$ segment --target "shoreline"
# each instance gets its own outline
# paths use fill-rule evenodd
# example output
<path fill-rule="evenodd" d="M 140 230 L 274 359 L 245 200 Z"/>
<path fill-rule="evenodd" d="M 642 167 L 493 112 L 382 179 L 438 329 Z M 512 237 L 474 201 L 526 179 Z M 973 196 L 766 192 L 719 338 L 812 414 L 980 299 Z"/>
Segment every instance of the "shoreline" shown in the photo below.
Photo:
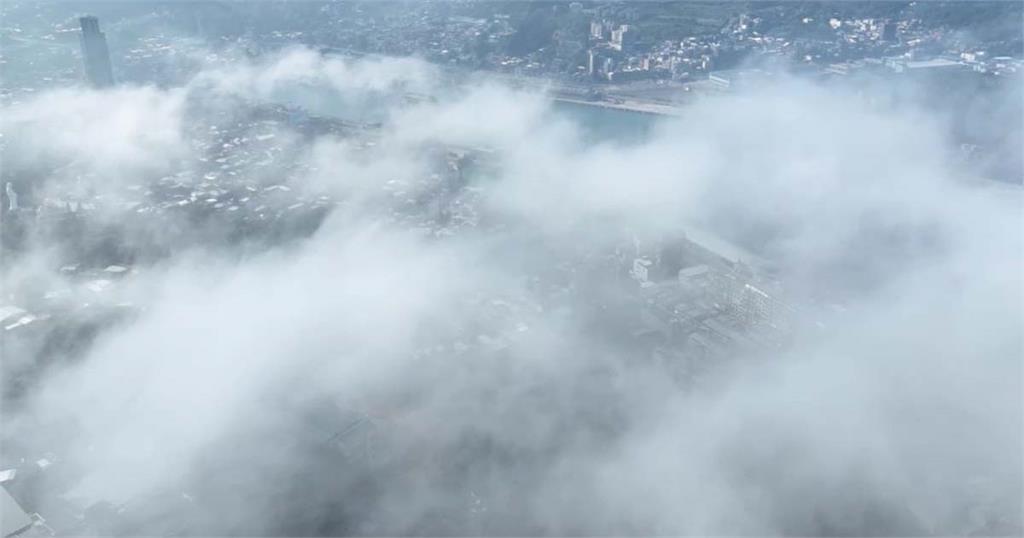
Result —
<path fill-rule="evenodd" d="M 682 109 L 676 106 L 639 102 L 630 102 L 616 103 L 605 101 L 594 101 L 583 99 L 549 94 L 549 98 L 554 102 L 569 103 L 579 105 L 644 114 L 656 116 L 661 116 L 678 117 L 682 116 Z"/>

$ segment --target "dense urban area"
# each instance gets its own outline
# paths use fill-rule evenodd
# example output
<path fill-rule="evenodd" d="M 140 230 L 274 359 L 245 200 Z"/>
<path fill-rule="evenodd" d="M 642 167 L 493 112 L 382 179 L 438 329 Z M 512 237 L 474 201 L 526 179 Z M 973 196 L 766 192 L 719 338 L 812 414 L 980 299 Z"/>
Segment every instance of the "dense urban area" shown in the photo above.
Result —
<path fill-rule="evenodd" d="M 596 145 L 633 144 L 700 103 L 801 80 L 821 88 L 870 87 L 859 95 L 899 108 L 903 99 L 949 116 L 950 162 L 970 181 L 1016 192 L 1023 181 L 1019 98 L 1024 51 L 1020 2 L 661 2 L 343 1 L 56 2 L 6 1 L 0 9 L 0 102 L 4 107 L 0 205 L 3 285 L 0 295 L 3 406 L 4 422 L 0 467 L 4 538 L 16 536 L 111 535 L 509 535 L 680 534 L 670 526 L 646 526 L 626 517 L 560 518 L 536 510 L 529 486 L 553 475 L 572 482 L 572 467 L 552 465 L 565 448 L 583 444 L 594 458 L 638 427 L 621 392 L 623 369 L 653 371 L 681 394 L 712 392 L 746 364 L 784 353 L 798 341 L 819 338 L 850 315 L 847 303 L 916 253 L 944 249 L 940 232 L 923 225 L 909 237 L 887 232 L 885 219 L 868 217 L 859 226 L 887 242 L 884 260 L 860 259 L 826 270 L 843 276 L 841 287 L 810 274 L 757 239 L 773 232 L 754 228 L 742 237 L 700 226 L 651 231 L 601 217 L 565 225 L 600 232 L 601 240 L 559 242 L 493 203 L 491 184 L 520 162 L 487 141 L 406 141 L 393 130 L 391 111 L 444 105 L 473 84 L 495 84 L 552 102 L 561 118 L 583 124 L 584 139 Z M 407 337 L 416 344 L 403 363 L 409 386 L 357 390 L 299 401 L 305 381 L 281 376 L 290 389 L 268 395 L 289 426 L 244 425 L 201 451 L 171 484 L 126 500 L 91 498 L 79 486 L 96 478 L 84 463 L 115 441 L 80 445 L 85 428 L 66 416 L 41 418 L 30 413 L 47 380 L 109 345 L 113 335 L 160 313 L 139 289 L 182 259 L 214 253 L 227 265 L 273 256 L 296 257 L 330 225 L 349 221 L 402 231 L 439 250 L 469 243 L 485 253 L 460 265 L 498 260 L 510 283 L 460 287 L 451 312 L 441 311 Z M 187 83 L 198 89 L 182 99 L 180 133 L 186 155 L 114 180 L 102 148 L 84 157 L 42 149 L 27 159 L 29 144 L 48 145 L 17 129 L 19 107 L 49 92 L 88 88 L 100 94 L 128 87 L 172 90 Z M 1020 535 L 1020 498 L 995 491 L 996 471 L 979 469 L 946 520 L 927 521 L 896 495 L 841 494 L 848 519 L 809 505 L 773 519 L 774 529 L 705 526 L 735 534 L 858 535 Z M 269 62 L 292 49 L 345 63 L 412 56 L 395 70 L 430 69 L 436 85 L 392 84 L 343 111 L 311 89 L 304 96 L 195 98 L 220 91 L 203 73 Z M 470 398 L 499 424 L 507 407 L 551 415 L 536 443 L 469 428 L 449 438 L 448 410 L 421 411 L 455 363 L 490 381 Z M 417 169 L 396 168 L 360 196 L 313 181 L 339 165 L 317 158 L 327 143 L 364 167 L 395 160 L 397 140 L 411 146 Z M 541 351 L 600 357 L 572 371 L 574 383 L 528 371 L 517 360 Z M 548 342 L 567 318 L 593 350 L 563 349 Z M 408 477 L 420 473 L 435 487 L 413 517 L 395 499 L 425 486 Z M 266 442 L 268 434 L 288 450 L 288 462 L 264 452 L 250 459 L 224 457 Z M 138 441 L 113 457 L 165 466 Z M 521 393 L 493 397 L 490 384 L 525 386 Z M 99 118 L 94 121 L 122 122 L 113 99 Z M 270 291 L 253 309 L 279 310 Z M 64 117 L 69 133 L 83 120 Z M 401 268 L 416 283 L 418 267 Z M 139 355 L 164 353 L 145 344 Z"/>

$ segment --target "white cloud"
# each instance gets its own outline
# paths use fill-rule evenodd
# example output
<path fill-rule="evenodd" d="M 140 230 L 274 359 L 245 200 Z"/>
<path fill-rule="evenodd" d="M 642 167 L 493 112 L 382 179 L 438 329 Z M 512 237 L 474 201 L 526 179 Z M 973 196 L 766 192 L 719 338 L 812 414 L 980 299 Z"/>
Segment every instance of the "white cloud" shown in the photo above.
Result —
<path fill-rule="evenodd" d="M 771 91 L 706 100 L 636 144 L 585 144 L 578 126 L 554 113 L 541 97 L 492 86 L 473 87 L 394 113 L 373 150 L 358 150 L 344 140 L 321 138 L 298 158 L 314 170 L 292 186 L 332 192 L 347 201 L 308 242 L 234 263 L 208 257 L 170 261 L 141 286 L 146 308 L 139 321 L 105 335 L 79 364 L 48 378 L 30 413 L 12 423 L 30 427 L 44 417 L 70 417 L 78 424 L 70 457 L 87 471 L 78 493 L 101 497 L 134 496 L 179 482 L 219 492 L 240 465 L 252 485 L 265 468 L 316 468 L 286 436 L 301 430 L 291 409 L 322 398 L 367 400 L 382 410 L 407 467 L 380 480 L 366 517 L 383 518 L 398 532 L 421 531 L 431 510 L 470 503 L 456 476 L 473 475 L 493 515 L 491 532 L 723 534 L 966 532 L 957 513 L 971 502 L 964 484 L 988 476 L 1001 499 L 1020 499 L 1020 194 L 967 183 L 945 157 L 947 145 L 923 111 L 887 109 L 795 81 Z M 480 353 L 472 328 L 489 323 L 473 299 L 527 295 L 514 263 L 557 263 L 557 254 L 582 245 L 611 246 L 622 229 L 666 236 L 692 226 L 704 227 L 780 261 L 786 282 L 798 291 L 842 290 L 848 307 L 822 330 L 800 335 L 790 350 L 724 365 L 716 384 L 682 394 L 662 374 L 578 319 L 568 298 L 542 309 L 526 307 L 496 324 L 519 335 L 505 353 Z M 108 93 L 53 92 L 13 114 L 13 125 L 52 125 L 57 117 L 77 125 L 48 148 L 40 131 L 20 141 L 35 159 L 96 154 L 94 165 L 151 166 L 179 153 L 182 92 L 135 88 Z M 493 237 L 425 238 L 381 224 L 380 213 L 391 210 L 383 183 L 431 174 L 424 146 L 439 143 L 494 148 L 500 172 L 481 187 L 488 211 L 511 224 Z M 202 87 L 245 98 L 270 98 L 291 84 L 313 83 L 344 92 L 387 92 L 406 84 L 433 88 L 437 81 L 422 64 L 393 60 L 339 63 L 299 49 L 258 64 L 204 72 L 189 85 L 190 98 L 203 98 Z M 262 483 L 241 504 L 212 502 L 227 528 L 273 529 L 273 496 Z M 335 489 L 309 491 L 280 510 L 303 512 L 335 494 L 356 503 L 345 474 Z M 104 106 L 111 149 L 85 133 Z M 619 415 L 617 430 L 596 425 Z M 186 470 L 211 473 L 196 481 Z"/>

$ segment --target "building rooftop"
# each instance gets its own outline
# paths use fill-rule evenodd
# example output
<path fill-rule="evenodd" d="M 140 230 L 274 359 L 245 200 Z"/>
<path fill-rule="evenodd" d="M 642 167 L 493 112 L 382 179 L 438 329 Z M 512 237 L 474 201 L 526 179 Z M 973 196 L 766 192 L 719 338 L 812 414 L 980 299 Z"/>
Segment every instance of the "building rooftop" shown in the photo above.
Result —
<path fill-rule="evenodd" d="M 686 279 L 701 276 L 709 272 L 709 266 L 703 264 L 692 266 L 679 270 L 679 277 Z"/>
<path fill-rule="evenodd" d="M 963 65 L 959 62 L 940 58 L 934 58 L 936 59 L 913 61 L 906 62 L 905 67 L 909 69 L 939 68 L 953 67 Z"/>
<path fill-rule="evenodd" d="M 4 487 L 0 487 L 0 528 L 3 538 L 14 536 L 22 532 L 31 526 L 33 521 L 30 517 Z"/>

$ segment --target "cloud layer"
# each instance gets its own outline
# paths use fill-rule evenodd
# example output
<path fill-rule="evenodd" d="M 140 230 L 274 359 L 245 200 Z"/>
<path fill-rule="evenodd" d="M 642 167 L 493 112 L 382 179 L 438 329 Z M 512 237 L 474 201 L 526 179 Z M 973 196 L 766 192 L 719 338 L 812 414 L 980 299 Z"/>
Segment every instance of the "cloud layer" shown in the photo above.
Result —
<path fill-rule="evenodd" d="M 824 89 L 796 79 L 758 92 L 705 99 L 640 141 L 588 143 L 582 129 L 541 96 L 486 83 L 448 88 L 429 67 L 411 60 L 341 61 L 294 49 L 269 59 L 206 68 L 183 87 L 52 91 L 2 111 L 6 162 L 13 171 L 41 171 L 57 194 L 77 180 L 99 194 L 165 176 L 209 157 L 190 128 L 198 110 L 237 115 L 245 103 L 278 100 L 349 112 L 370 102 L 387 112 L 371 144 L 330 134 L 312 136 L 276 123 L 275 141 L 289 148 L 281 173 L 295 192 L 334 199 L 331 213 L 309 238 L 239 257 L 210 248 L 189 249 L 143 269 L 124 291 L 142 309 L 137 318 L 101 335 L 83 357 L 46 375 L 25 406 L 4 417 L 6 433 L 53 452 L 79 472 L 71 496 L 125 502 L 168 491 L 186 494 L 192 532 L 207 534 L 860 534 L 913 535 L 990 529 L 1021 528 L 1021 256 L 1020 191 L 971 182 L 952 160 L 937 117 L 912 107 L 895 108 L 856 98 L 856 89 Z M 584 313 L 589 296 L 541 289 L 531 279 L 588 253 L 609 254 L 628 236 L 646 242 L 710 230 L 774 266 L 808 326 L 789 347 L 723 361 L 708 384 L 682 390 L 643 352 L 597 329 Z M 454 199 L 477 208 L 480 225 L 449 236 L 417 223 L 438 171 L 437 146 L 487 149 L 493 166 Z M 372 458 L 341 466 L 325 448 L 350 413 L 370 417 L 376 428 Z M 167 521 L 153 515 L 132 532 L 165 533 Z M 435 101 L 404 104 L 404 92 L 438 93 Z M 244 166 L 240 176 L 264 173 Z"/>

